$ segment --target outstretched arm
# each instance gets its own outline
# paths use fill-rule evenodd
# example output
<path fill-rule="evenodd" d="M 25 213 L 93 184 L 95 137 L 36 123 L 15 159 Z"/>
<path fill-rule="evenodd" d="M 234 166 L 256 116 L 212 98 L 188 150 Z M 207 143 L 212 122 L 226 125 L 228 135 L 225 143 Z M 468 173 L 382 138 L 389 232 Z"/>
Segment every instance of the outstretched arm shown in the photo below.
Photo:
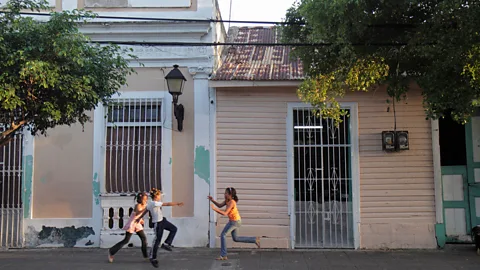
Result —
<path fill-rule="evenodd" d="M 223 211 L 215 207 L 214 207 L 213 203 L 211 206 L 212 210 L 216 212 L 221 215 L 225 216 L 229 215 L 228 214 L 232 209 L 233 208 L 233 204 L 228 202 L 227 207 L 225 211 Z"/>
<path fill-rule="evenodd" d="M 182 202 L 164 202 L 162 206 L 182 206 L 185 204 Z"/>
<path fill-rule="evenodd" d="M 208 196 L 208 199 L 219 208 L 221 208 L 225 206 L 226 205 L 226 201 L 224 201 L 220 203 L 218 203 L 218 202 L 214 200 L 212 196 Z"/>

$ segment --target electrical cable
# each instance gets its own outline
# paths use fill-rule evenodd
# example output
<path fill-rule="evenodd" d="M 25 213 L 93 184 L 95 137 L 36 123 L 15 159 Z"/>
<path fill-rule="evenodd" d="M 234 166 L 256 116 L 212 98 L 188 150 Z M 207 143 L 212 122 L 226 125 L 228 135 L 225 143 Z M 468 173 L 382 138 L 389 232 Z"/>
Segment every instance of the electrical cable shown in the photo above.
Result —
<path fill-rule="evenodd" d="M 304 23 L 289 23 L 285 22 L 263 21 L 254 21 L 232 20 L 208 19 L 193 19 L 171 18 L 165 18 L 143 17 L 135 17 L 115 16 L 111 16 L 97 15 L 92 19 L 105 19 L 124 20 L 147 21 L 154 21 L 177 22 L 194 22 L 217 23 L 231 23 L 254 24 L 262 24 L 285 25 L 304 25 Z M 22 12 L 18 14 L 24 15 L 33 16 L 51 16 L 51 13 L 36 13 Z M 81 16 L 88 19 L 90 16 Z M 0 13 L 9 13 L 4 11 L 0 11 Z"/>
<path fill-rule="evenodd" d="M 203 42 L 141 42 L 119 41 L 91 41 L 91 43 L 104 44 L 128 45 L 131 46 L 149 46 L 153 47 L 158 46 L 181 47 L 223 46 L 263 46 L 267 47 L 276 46 L 303 47 L 321 47 L 337 45 L 341 45 L 343 44 L 325 43 L 256 43 L 247 43 L 225 42 L 215 42 L 211 43 Z M 387 47 L 393 47 L 406 46 L 410 44 L 406 43 L 346 43 L 343 45 L 362 46 Z M 435 43 L 425 43 L 423 44 L 414 44 L 417 45 L 424 46 L 428 46 L 435 45 Z"/>

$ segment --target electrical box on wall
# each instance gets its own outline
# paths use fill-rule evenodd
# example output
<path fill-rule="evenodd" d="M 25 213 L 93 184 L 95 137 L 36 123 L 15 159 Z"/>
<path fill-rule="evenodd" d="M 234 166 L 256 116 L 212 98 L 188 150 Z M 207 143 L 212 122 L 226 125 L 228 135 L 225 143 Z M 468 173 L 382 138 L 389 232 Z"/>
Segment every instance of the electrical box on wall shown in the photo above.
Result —
<path fill-rule="evenodd" d="M 399 150 L 409 150 L 409 140 L 408 131 L 397 131 L 395 135 L 396 145 L 396 149 Z"/>
<path fill-rule="evenodd" d="M 382 134 L 382 147 L 383 151 L 395 151 L 395 133 L 392 131 L 383 131 Z"/>
<path fill-rule="evenodd" d="M 382 134 L 382 147 L 383 151 L 388 151 L 388 152 L 405 150 L 409 150 L 409 140 L 408 131 L 383 131 Z"/>

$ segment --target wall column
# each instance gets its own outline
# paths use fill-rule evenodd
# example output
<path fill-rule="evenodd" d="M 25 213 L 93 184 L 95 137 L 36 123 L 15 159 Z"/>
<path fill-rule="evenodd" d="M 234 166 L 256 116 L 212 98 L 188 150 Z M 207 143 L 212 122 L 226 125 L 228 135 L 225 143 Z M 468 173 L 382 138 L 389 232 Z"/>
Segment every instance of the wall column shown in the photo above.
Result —
<path fill-rule="evenodd" d="M 213 68 L 205 67 L 193 67 L 188 69 L 194 80 L 194 216 L 199 219 L 198 231 L 204 233 L 206 242 L 208 242 L 209 222 L 209 202 L 206 197 L 210 194 L 210 154 L 210 112 L 209 89 L 208 80 Z"/>

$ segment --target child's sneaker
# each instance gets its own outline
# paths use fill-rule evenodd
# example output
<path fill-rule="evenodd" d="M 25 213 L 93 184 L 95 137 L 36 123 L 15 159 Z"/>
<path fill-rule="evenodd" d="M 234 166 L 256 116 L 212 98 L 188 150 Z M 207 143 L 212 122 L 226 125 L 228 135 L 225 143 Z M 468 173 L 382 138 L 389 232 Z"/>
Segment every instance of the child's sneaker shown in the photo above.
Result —
<path fill-rule="evenodd" d="M 153 266 L 153 267 L 158 268 L 159 268 L 159 263 L 157 259 L 150 259 L 150 261 Z"/>
<path fill-rule="evenodd" d="M 166 243 L 165 243 L 163 244 L 162 244 L 161 248 L 168 251 L 172 251 L 172 247 L 174 247 Z"/>

